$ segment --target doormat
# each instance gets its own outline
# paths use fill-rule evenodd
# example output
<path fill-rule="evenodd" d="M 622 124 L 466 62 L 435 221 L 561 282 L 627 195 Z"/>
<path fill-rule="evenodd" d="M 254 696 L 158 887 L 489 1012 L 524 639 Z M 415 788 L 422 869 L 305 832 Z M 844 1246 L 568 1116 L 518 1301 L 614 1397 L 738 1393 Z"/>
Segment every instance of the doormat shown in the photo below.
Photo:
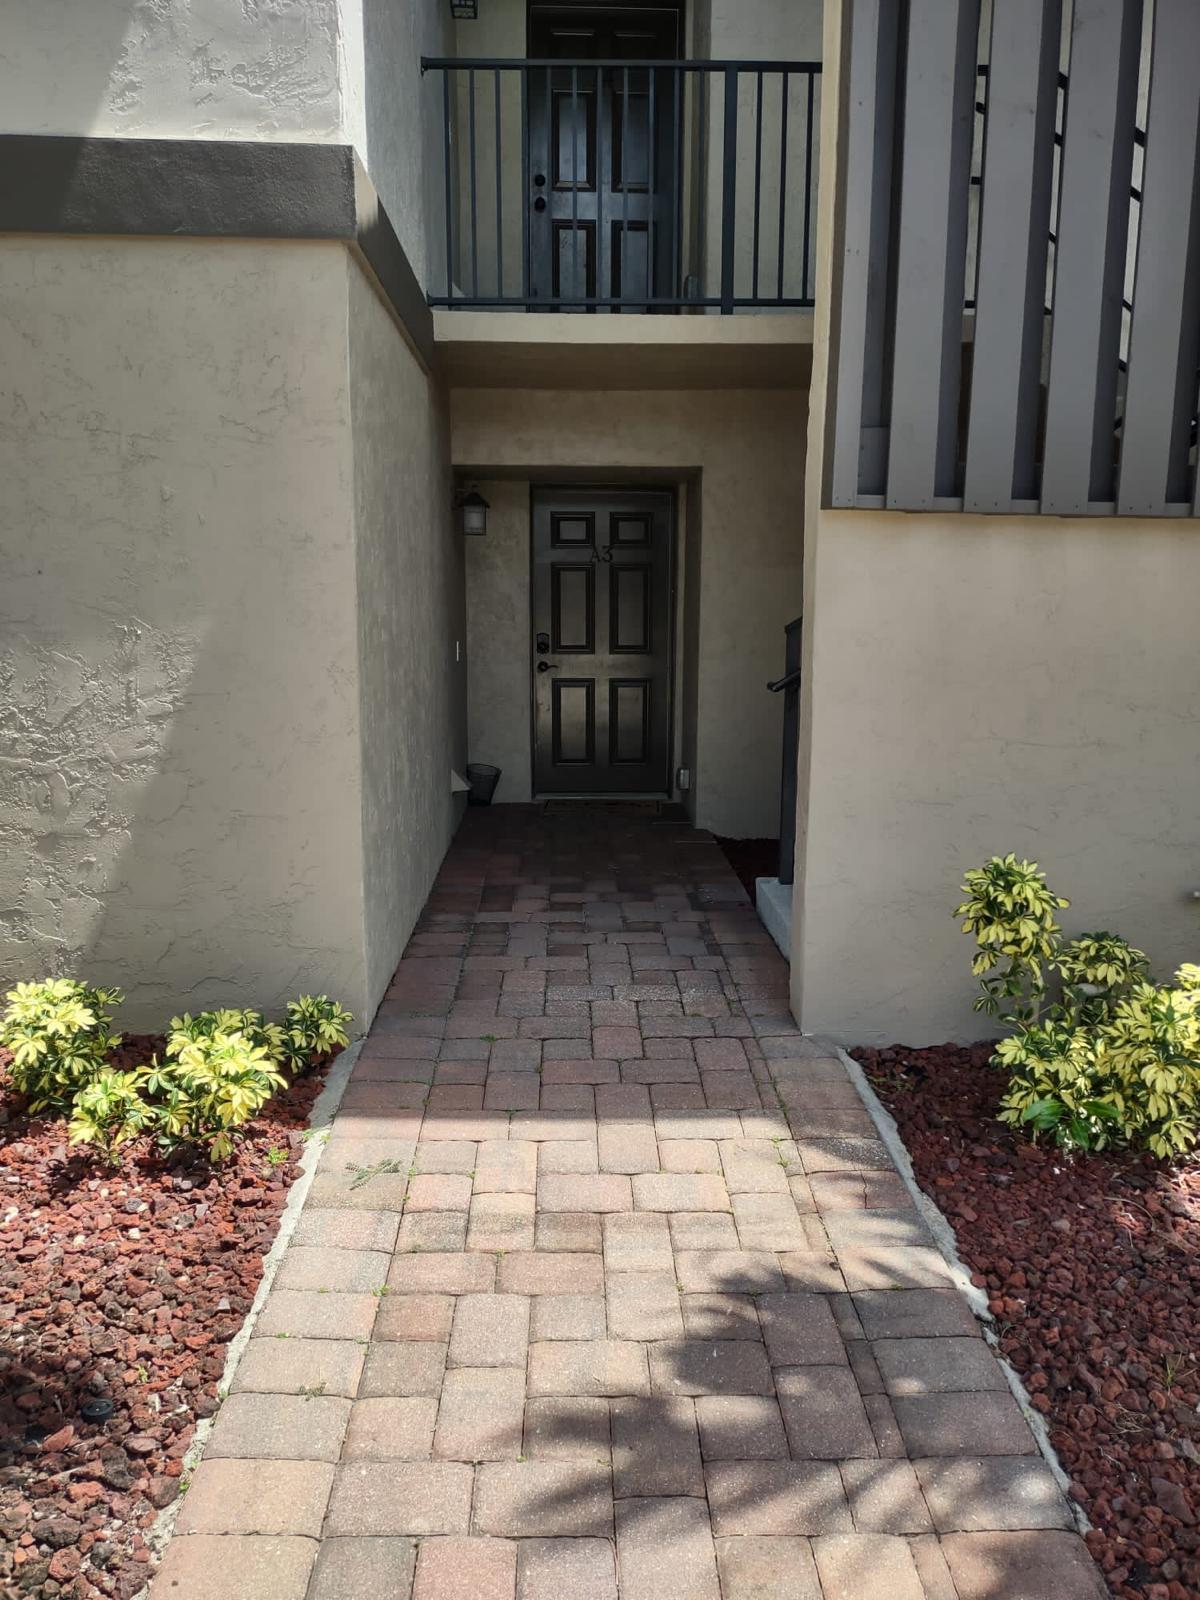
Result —
<path fill-rule="evenodd" d="M 577 814 L 584 811 L 613 816 L 657 816 L 661 809 L 661 802 L 654 800 L 593 800 L 582 798 L 562 798 L 543 801 L 544 813 L 548 815 L 565 814 Z"/>

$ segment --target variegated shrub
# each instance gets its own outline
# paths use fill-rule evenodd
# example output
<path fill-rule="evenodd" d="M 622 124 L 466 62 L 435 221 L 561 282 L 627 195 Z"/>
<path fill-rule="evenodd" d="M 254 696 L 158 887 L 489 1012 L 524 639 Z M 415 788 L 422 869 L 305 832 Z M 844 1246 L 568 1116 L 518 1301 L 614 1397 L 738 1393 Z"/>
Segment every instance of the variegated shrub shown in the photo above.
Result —
<path fill-rule="evenodd" d="M 1063 1149 L 1134 1145 L 1166 1160 L 1190 1152 L 1200 1131 L 1200 967 L 1191 964 L 1178 970 L 1174 985 L 1160 986 L 1149 979 L 1147 956 L 1115 934 L 1095 931 L 1064 942 L 1054 914 L 1069 903 L 1052 893 L 1036 863 L 1018 860 L 1011 853 L 967 874 L 962 889 L 968 897 L 956 912 L 979 947 L 972 964 L 983 990 L 975 1007 L 1010 1022 L 1016 1031 L 997 1045 L 992 1061 L 1008 1073 L 1010 1083 L 1001 1105 L 1001 1120 L 1050 1137 Z"/>

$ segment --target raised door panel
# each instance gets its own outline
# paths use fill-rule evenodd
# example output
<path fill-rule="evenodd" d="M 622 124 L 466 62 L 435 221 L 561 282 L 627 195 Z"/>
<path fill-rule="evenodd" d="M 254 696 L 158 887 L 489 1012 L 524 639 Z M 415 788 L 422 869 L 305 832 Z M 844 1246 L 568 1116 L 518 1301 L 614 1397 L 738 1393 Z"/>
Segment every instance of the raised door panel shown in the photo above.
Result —
<path fill-rule="evenodd" d="M 576 565 L 563 562 L 554 564 L 550 573 L 551 620 L 550 633 L 552 651 L 556 653 L 592 653 L 595 649 L 595 569 L 591 563 Z"/>
<path fill-rule="evenodd" d="M 595 680 L 581 679 L 555 679 L 551 687 L 552 731 L 551 738 L 553 766 L 558 767 L 592 766 L 595 761 Z"/>
<path fill-rule="evenodd" d="M 610 650 L 616 654 L 630 653 L 647 654 L 654 652 L 651 606 L 653 589 L 652 568 L 644 562 L 610 566 Z"/>
<path fill-rule="evenodd" d="M 614 767 L 643 766 L 651 757 L 653 686 L 649 680 L 614 680 L 610 682 L 609 757 Z"/>

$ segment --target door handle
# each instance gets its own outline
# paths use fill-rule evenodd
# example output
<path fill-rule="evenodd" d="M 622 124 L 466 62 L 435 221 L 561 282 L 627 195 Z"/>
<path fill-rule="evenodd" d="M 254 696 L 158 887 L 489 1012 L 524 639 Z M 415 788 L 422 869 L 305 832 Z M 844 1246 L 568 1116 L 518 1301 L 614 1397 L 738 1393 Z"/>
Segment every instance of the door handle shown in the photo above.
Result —
<path fill-rule="evenodd" d="M 539 674 L 548 672 L 558 670 L 558 666 L 544 661 L 538 661 L 536 669 Z"/>

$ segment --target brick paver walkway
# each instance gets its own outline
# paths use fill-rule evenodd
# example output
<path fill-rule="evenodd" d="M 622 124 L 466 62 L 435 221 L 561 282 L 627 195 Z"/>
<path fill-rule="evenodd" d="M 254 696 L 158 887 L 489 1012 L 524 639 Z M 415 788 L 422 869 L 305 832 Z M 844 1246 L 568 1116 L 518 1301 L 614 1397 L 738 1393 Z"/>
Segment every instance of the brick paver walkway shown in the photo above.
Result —
<path fill-rule="evenodd" d="M 357 1064 L 297 1231 L 188 1493 L 153 1594 L 156 1600 L 725 1600 L 1091 1600 L 1105 1593 L 1023 1418 L 840 1064 L 798 1033 L 787 1011 L 787 972 L 712 840 L 678 822 L 516 807 L 469 813 Z"/>

